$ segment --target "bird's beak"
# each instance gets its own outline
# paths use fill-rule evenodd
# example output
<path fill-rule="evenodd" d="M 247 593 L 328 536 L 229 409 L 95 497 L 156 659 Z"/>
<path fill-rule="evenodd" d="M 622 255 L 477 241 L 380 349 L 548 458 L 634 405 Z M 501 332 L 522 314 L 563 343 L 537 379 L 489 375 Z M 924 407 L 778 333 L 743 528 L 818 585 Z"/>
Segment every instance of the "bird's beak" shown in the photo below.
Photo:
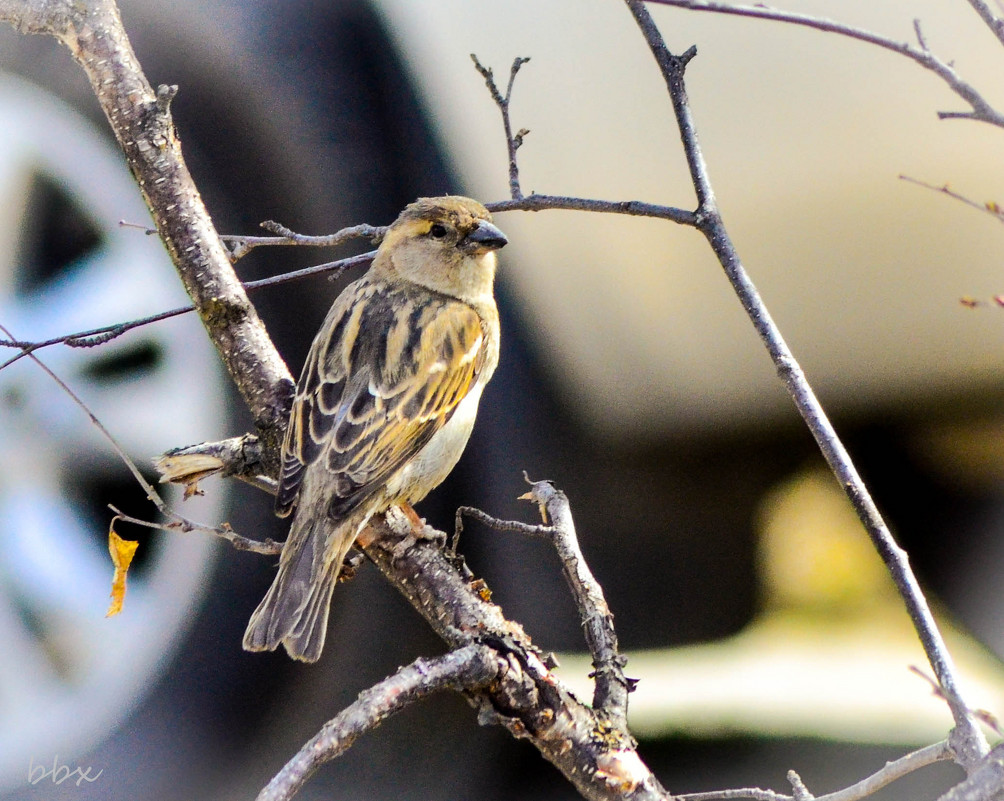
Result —
<path fill-rule="evenodd" d="M 466 249 L 483 252 L 500 249 L 508 243 L 508 239 L 501 230 L 491 223 L 486 221 L 479 221 L 476 227 L 461 241 L 460 245 Z"/>

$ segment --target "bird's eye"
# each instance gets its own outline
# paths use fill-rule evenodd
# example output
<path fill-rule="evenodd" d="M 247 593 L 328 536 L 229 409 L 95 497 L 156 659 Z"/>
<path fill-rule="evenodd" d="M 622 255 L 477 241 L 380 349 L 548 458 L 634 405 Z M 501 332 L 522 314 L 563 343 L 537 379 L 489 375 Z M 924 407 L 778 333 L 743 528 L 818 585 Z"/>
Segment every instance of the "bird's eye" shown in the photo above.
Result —
<path fill-rule="evenodd" d="M 429 231 L 430 236 L 437 239 L 440 239 L 446 236 L 447 230 L 445 226 L 437 223 L 432 225 Z"/>

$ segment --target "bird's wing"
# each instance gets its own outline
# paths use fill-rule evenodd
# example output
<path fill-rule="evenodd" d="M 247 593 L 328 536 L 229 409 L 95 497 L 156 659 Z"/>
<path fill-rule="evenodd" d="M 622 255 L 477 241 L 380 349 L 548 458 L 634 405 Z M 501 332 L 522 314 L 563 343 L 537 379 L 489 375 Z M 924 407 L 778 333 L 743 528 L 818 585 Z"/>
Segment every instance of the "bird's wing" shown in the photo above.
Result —
<path fill-rule="evenodd" d="M 349 514 L 420 450 L 446 422 L 473 385 L 485 361 L 486 343 L 480 316 L 469 306 L 453 299 L 413 289 L 394 289 L 359 281 L 340 295 L 313 345 L 300 380 L 283 449 L 283 462 L 276 504 L 277 514 L 286 515 L 293 509 L 306 469 L 326 471 L 324 486 L 331 488 L 328 514 L 339 519 Z"/>

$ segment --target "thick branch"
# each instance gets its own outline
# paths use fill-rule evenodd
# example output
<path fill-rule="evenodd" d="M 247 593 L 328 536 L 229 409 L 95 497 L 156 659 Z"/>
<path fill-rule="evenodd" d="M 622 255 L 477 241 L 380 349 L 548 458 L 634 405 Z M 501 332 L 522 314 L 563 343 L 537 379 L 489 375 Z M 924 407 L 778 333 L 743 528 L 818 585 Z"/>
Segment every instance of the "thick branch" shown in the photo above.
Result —
<path fill-rule="evenodd" d="M 952 743 L 960 763 L 969 770 L 989 751 L 987 743 L 959 692 L 954 664 L 910 566 L 907 555 L 896 543 L 817 398 L 744 268 L 717 209 L 706 166 L 698 141 L 684 83 L 686 65 L 695 52 L 693 48 L 679 58 L 670 53 L 642 0 L 625 0 L 658 64 L 668 88 L 698 199 L 698 227 L 707 238 L 802 416 L 852 504 L 896 583 L 956 722 Z"/>
<path fill-rule="evenodd" d="M 452 649 L 476 643 L 489 646 L 504 658 L 506 668 L 492 685 L 474 696 L 481 723 L 500 723 L 516 737 L 528 739 L 588 799 L 666 799 L 670 797 L 640 759 L 628 734 L 577 700 L 547 668 L 523 628 L 505 618 L 500 608 L 482 597 L 480 582 L 469 583 L 456 569 L 433 538 L 415 538 L 406 519 L 392 510 L 385 519 L 374 520 L 356 541 L 387 578 L 402 593 Z"/>
<path fill-rule="evenodd" d="M 36 0 L 32 2 L 0 1 L 0 17 L 24 32 L 50 33 L 65 44 L 86 73 L 153 216 L 158 231 L 213 342 L 253 414 L 256 429 L 266 443 L 265 454 L 269 461 L 277 460 L 278 446 L 285 425 L 293 388 L 292 379 L 233 270 L 226 249 L 215 230 L 184 161 L 169 110 L 173 90 L 163 86 L 156 93 L 146 79 L 124 31 L 118 12 L 112 0 Z"/>
<path fill-rule="evenodd" d="M 481 689 L 495 678 L 502 666 L 492 650 L 483 646 L 469 645 L 435 659 L 419 659 L 361 694 L 357 700 L 325 725 L 282 769 L 259 794 L 257 801 L 286 801 L 294 795 L 317 768 L 346 751 L 359 736 L 374 729 L 389 717 L 408 706 L 436 692 L 447 689 L 463 692 L 473 692 Z"/>
<path fill-rule="evenodd" d="M 939 797 L 938 801 L 999 801 L 1004 795 L 1004 744 L 998 744 L 965 780 L 956 785 Z"/>

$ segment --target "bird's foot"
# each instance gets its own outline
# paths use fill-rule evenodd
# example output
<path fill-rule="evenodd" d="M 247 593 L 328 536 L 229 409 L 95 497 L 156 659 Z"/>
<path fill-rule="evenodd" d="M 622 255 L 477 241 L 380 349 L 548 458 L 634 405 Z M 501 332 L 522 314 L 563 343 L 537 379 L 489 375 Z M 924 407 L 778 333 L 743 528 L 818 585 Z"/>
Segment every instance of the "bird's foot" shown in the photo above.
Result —
<path fill-rule="evenodd" d="M 424 519 L 420 517 L 410 503 L 405 502 L 398 505 L 397 507 L 408 522 L 411 530 L 410 533 L 413 538 L 417 540 L 427 540 L 435 542 L 441 545 L 445 545 L 446 539 L 446 534 L 437 530 L 426 523 Z"/>

